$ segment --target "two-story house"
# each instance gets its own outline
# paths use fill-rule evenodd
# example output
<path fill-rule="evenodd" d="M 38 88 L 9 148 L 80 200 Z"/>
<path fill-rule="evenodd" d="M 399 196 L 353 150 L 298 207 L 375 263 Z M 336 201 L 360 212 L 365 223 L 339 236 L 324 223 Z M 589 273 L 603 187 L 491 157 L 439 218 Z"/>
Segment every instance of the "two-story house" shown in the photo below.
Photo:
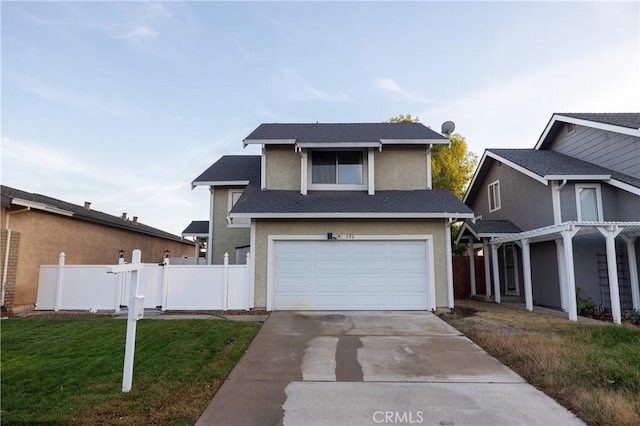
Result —
<path fill-rule="evenodd" d="M 522 297 L 531 310 L 534 303 L 566 310 L 570 319 L 576 320 L 576 289 L 580 288 L 580 298 L 590 298 L 604 309 L 611 311 L 615 322 L 620 322 L 621 309 L 640 309 L 640 291 L 638 287 L 638 267 L 640 256 L 640 171 L 640 113 L 557 113 L 552 116 L 533 149 L 488 149 L 482 157 L 463 201 L 476 213 L 476 219 L 465 223 L 458 239 L 473 244 L 483 244 L 486 283 L 493 282 L 493 296 L 498 303 L 505 296 Z M 491 295 L 491 286 L 487 286 L 487 296 Z"/>
<path fill-rule="evenodd" d="M 198 177 L 192 185 L 209 187 L 211 196 L 208 254 L 208 263 L 221 263 L 225 252 L 229 254 L 230 262 L 241 263 L 247 252 L 253 281 L 253 307 L 271 310 L 427 310 L 453 306 L 450 225 L 452 221 L 473 217 L 473 213 L 449 191 L 431 189 L 431 147 L 437 144 L 450 144 L 448 138 L 418 123 L 352 123 L 348 124 L 262 124 L 243 140 L 245 145 L 258 144 L 263 149 L 260 156 L 224 156 Z"/>

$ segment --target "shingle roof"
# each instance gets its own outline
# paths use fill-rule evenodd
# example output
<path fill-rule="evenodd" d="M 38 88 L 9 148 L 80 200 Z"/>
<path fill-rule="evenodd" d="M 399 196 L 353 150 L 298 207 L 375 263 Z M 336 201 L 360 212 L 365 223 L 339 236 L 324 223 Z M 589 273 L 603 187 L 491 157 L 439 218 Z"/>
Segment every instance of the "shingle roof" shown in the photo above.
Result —
<path fill-rule="evenodd" d="M 447 138 L 420 123 L 320 123 L 290 124 L 269 123 L 261 125 L 245 138 L 245 142 L 253 140 L 257 141 L 264 140 L 293 140 L 304 143 L 317 142 L 315 143 L 328 142 L 338 143 L 345 142 L 378 142 L 385 139 L 406 140 L 441 140 L 446 143 Z"/>
<path fill-rule="evenodd" d="M 477 234 L 509 234 L 522 232 L 523 231 L 509 220 L 476 220 L 475 222 L 468 220 L 466 222 L 468 226 L 472 228 Z"/>
<path fill-rule="evenodd" d="M 131 220 L 127 220 L 97 210 L 87 209 L 81 206 L 50 197 L 39 194 L 31 193 L 3 185 L 0 186 L 3 198 L 17 199 L 41 204 L 70 212 L 73 218 L 136 232 L 166 239 L 188 243 L 180 237 L 153 227 L 144 224 L 140 222 L 134 224 Z"/>
<path fill-rule="evenodd" d="M 623 127 L 634 129 L 640 129 L 640 113 L 557 113 L 557 115 L 592 121 L 607 124 Z"/>
<path fill-rule="evenodd" d="M 261 156 L 257 155 L 228 155 L 222 157 L 213 164 L 192 182 L 195 184 L 202 182 L 219 182 L 242 181 L 251 181 L 260 178 L 261 162 Z"/>
<path fill-rule="evenodd" d="M 339 213 L 360 213 L 369 214 L 374 213 L 405 214 L 410 213 L 425 214 L 440 213 L 459 214 L 472 214 L 472 211 L 448 190 L 383 191 L 378 191 L 372 196 L 363 191 L 311 191 L 306 195 L 302 195 L 297 191 L 273 190 L 262 191 L 258 188 L 250 187 L 245 191 L 232 210 L 231 214 L 280 214 L 313 213 L 326 214 Z"/>
<path fill-rule="evenodd" d="M 636 187 L 640 188 L 640 179 L 600 166 L 553 151 L 530 149 L 489 149 L 488 151 L 496 154 L 542 177 L 551 175 L 560 176 L 583 175 L 611 175 L 612 178 Z"/>
<path fill-rule="evenodd" d="M 205 220 L 203 221 L 192 221 L 182 232 L 183 237 L 186 236 L 190 236 L 208 234 L 209 230 L 209 221 Z"/>

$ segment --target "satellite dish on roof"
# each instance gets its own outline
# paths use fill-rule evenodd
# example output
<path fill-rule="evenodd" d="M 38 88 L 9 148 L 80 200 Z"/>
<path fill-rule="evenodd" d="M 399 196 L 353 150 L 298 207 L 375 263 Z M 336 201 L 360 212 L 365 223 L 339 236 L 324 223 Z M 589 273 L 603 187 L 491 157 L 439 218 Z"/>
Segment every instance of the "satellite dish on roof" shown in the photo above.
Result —
<path fill-rule="evenodd" d="M 446 121 L 442 124 L 441 129 L 441 133 L 448 136 L 455 130 L 455 123 L 452 121 Z"/>

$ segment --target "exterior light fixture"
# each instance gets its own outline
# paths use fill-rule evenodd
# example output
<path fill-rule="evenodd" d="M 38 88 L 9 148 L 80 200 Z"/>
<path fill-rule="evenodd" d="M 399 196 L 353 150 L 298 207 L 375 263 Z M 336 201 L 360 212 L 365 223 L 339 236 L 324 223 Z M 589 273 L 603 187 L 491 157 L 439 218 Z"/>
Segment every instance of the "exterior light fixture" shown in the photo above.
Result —
<path fill-rule="evenodd" d="M 166 249 L 164 252 L 164 258 L 169 258 L 170 250 Z"/>
<path fill-rule="evenodd" d="M 119 258 L 124 258 L 125 251 L 124 249 L 120 249 L 119 252 Z"/>

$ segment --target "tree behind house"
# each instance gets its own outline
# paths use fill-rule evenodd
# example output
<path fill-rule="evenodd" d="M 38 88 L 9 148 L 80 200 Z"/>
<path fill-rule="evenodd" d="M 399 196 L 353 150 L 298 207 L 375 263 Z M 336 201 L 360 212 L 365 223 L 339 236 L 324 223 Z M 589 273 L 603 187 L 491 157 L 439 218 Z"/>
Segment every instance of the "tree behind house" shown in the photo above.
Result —
<path fill-rule="evenodd" d="M 476 155 L 472 152 L 468 151 L 466 141 L 464 137 L 456 133 L 448 137 L 452 145 L 448 147 L 441 145 L 433 145 L 431 152 L 432 176 L 432 184 L 434 189 L 450 189 L 458 198 L 462 198 L 469 182 L 473 175 L 474 170 L 478 160 Z M 402 114 L 391 118 L 386 122 L 395 123 L 415 123 L 419 122 L 419 117 L 414 117 L 410 114 Z"/>

